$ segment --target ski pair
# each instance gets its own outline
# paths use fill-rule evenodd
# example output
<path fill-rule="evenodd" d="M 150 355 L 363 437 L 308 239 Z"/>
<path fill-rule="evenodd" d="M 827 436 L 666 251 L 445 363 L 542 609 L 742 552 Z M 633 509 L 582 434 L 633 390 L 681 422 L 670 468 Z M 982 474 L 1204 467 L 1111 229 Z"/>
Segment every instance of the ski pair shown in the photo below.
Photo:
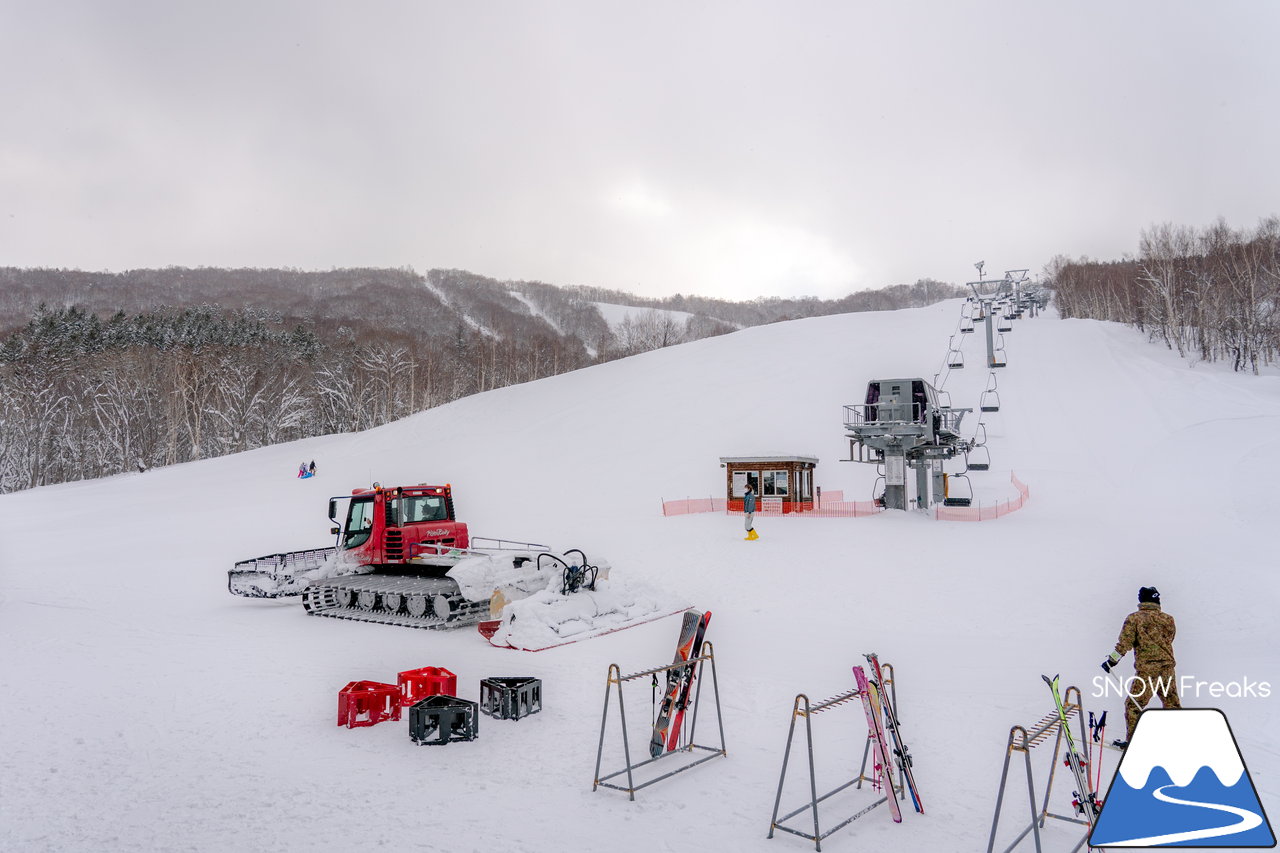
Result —
<path fill-rule="evenodd" d="M 890 753 L 881 719 L 882 713 L 881 698 L 882 694 L 877 683 L 870 682 L 862 666 L 856 665 L 852 668 L 863 703 L 872 744 L 873 778 L 878 777 L 885 792 L 894 823 L 900 823 L 902 819 L 893 779 L 892 768 L 888 757 Z"/>
<path fill-rule="evenodd" d="M 877 654 L 873 652 L 863 655 L 872 667 L 873 682 L 877 687 L 889 734 L 893 742 L 893 750 L 898 766 L 902 769 L 906 785 L 916 812 L 923 814 L 924 810 L 912 771 L 912 758 L 908 753 L 906 744 L 902 737 L 896 711 L 888 691 L 883 688 L 885 684 Z"/>
<path fill-rule="evenodd" d="M 685 613 L 673 664 L 687 663 L 689 665 L 668 669 L 666 689 L 655 724 L 650 744 L 651 757 L 656 758 L 668 751 L 674 751 L 677 745 L 693 681 L 696 664 L 688 663 L 700 657 L 701 648 L 711 613 L 690 610 Z"/>
<path fill-rule="evenodd" d="M 1059 676 L 1055 675 L 1051 680 L 1046 674 L 1041 677 L 1051 689 L 1059 721 L 1067 742 L 1067 755 L 1066 764 L 1072 772 L 1077 788 L 1073 793 L 1074 798 L 1073 803 L 1078 813 L 1084 815 L 1090 827 L 1094 825 L 1102 806 L 1091 786 L 1085 760 L 1081 755 L 1073 737 L 1059 690 Z"/>

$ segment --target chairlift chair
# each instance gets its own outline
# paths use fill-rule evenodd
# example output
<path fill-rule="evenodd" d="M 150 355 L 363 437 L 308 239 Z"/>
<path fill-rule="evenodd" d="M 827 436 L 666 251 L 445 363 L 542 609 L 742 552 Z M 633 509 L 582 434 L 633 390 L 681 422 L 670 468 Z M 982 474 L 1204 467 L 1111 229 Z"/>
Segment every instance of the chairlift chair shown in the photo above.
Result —
<path fill-rule="evenodd" d="M 973 497 L 972 485 L 964 472 L 947 476 L 946 489 L 943 502 L 944 506 L 965 507 L 971 506 Z M 953 490 L 959 493 L 953 495 Z"/>
<path fill-rule="evenodd" d="M 1012 319 L 1011 315 L 1005 315 L 997 322 L 997 332 L 1008 332 L 1012 330 Z"/>
<path fill-rule="evenodd" d="M 987 439 L 987 434 L 985 424 L 980 420 L 975 431 L 971 446 L 975 448 L 985 446 Z"/>
<path fill-rule="evenodd" d="M 963 354 L 959 348 L 954 345 L 954 334 L 949 340 L 949 347 L 947 355 L 947 366 L 951 369 L 962 369 L 964 366 Z"/>
<path fill-rule="evenodd" d="M 985 471 L 990 469 L 990 463 L 991 463 L 989 450 L 984 446 L 979 445 L 972 448 L 966 455 L 966 470 Z"/>
<path fill-rule="evenodd" d="M 991 373 L 987 388 L 982 394 L 980 398 L 980 411 L 985 412 L 998 412 L 1000 408 L 1000 399 L 996 389 L 997 388 L 996 375 Z"/>
<path fill-rule="evenodd" d="M 974 324 L 972 319 L 966 317 L 961 320 L 959 331 L 966 334 L 974 332 Z"/>

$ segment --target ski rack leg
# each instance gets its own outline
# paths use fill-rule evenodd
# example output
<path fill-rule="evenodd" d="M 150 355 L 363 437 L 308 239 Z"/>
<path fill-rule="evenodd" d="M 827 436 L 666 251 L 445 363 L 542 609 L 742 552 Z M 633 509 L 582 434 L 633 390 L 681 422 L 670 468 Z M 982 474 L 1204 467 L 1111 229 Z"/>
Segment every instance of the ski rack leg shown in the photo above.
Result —
<path fill-rule="evenodd" d="M 1021 843 L 1029 833 L 1033 836 L 1037 853 L 1042 853 L 1040 831 L 1050 818 L 1086 826 L 1086 834 L 1071 849 L 1071 853 L 1080 850 L 1087 842 L 1091 825 L 1088 820 L 1073 816 L 1054 814 L 1049 808 L 1053 784 L 1062 749 L 1065 733 L 1055 708 L 1053 712 L 1044 716 L 1033 727 L 1014 726 L 1010 733 L 987 851 L 993 853 L 1006 786 L 1010 761 L 1014 752 L 1022 752 L 1024 756 L 1032 821 L 1001 853 L 1009 853 Z M 1052 736 L 1054 746 L 1052 758 L 1041 804 L 1037 807 L 1037 794 L 1033 780 L 1030 751 L 1048 742 Z M 1085 723 L 1080 689 L 1070 685 L 1064 692 L 1063 707 L 1070 726 L 1070 717 L 1074 714 L 1081 729 L 1081 742 L 1086 742 L 1084 760 L 1089 767 L 1092 760 L 1085 737 Z M 1087 798 L 1093 791 L 1083 791 L 1080 795 Z"/>
<path fill-rule="evenodd" d="M 618 701 L 625 759 L 628 778 L 628 788 L 630 800 L 634 801 L 635 786 L 632 776 L 632 770 L 622 694 L 620 670 L 617 664 L 610 664 L 608 672 L 599 746 L 592 790 L 595 791 L 602 782 L 600 776 L 600 769 L 603 753 L 608 713 L 610 689 L 616 684 L 618 693 Z"/>
<path fill-rule="evenodd" d="M 814 841 L 816 851 L 821 851 L 821 841 L 888 801 L 889 793 L 824 831 L 820 829 L 818 804 L 849 788 L 860 789 L 861 777 L 852 779 L 821 795 L 817 791 L 812 728 L 811 720 L 814 715 L 862 698 L 861 692 L 855 689 L 811 705 L 806 694 L 798 694 L 795 699 L 770 827 L 767 837 L 772 838 L 776 829 Z M 805 717 L 805 730 L 809 769 L 809 798 L 806 803 L 782 816 L 778 816 L 794 737 L 797 717 Z M 813 834 L 785 825 L 787 821 L 808 810 L 813 817 Z"/>
<path fill-rule="evenodd" d="M 810 699 L 804 694 L 798 694 L 795 699 L 774 806 L 767 838 L 773 838 L 775 829 L 781 828 L 778 823 L 778 816 L 792 744 L 794 737 L 796 719 L 802 715 L 805 719 L 807 748 L 808 752 L 810 792 L 813 823 L 813 834 L 812 838 L 815 842 L 815 849 L 821 852 L 821 835 L 819 826 L 818 801 L 812 743 L 811 712 Z M 800 711 L 803 703 L 804 710 Z"/>
<path fill-rule="evenodd" d="M 1008 778 L 1010 762 L 1014 751 L 1023 752 L 1027 781 L 1028 800 L 1031 818 L 1031 823 L 1002 853 L 1007 853 L 1019 844 L 1029 831 L 1033 833 L 1037 853 L 1042 851 L 1039 834 L 1040 818 L 1037 808 L 1034 784 L 1030 759 L 1030 750 L 1032 746 L 1029 742 L 1027 731 L 1023 726 L 1015 725 L 1010 731 L 987 850 L 987 853 L 993 853 L 998 825 Z"/>
<path fill-rule="evenodd" d="M 617 664 L 610 664 L 598 751 L 593 791 L 603 787 L 627 792 L 633 802 L 637 791 L 717 757 L 727 756 L 724 738 L 723 720 L 714 660 L 714 648 L 710 642 L 704 642 L 701 656 L 696 658 L 623 676 Z M 693 734 L 700 701 L 700 689 L 696 689 L 690 731 L 690 741 L 678 749 L 664 752 L 656 758 L 650 757 L 638 762 L 632 762 L 623 703 L 623 684 L 639 679 L 691 666 L 695 668 L 695 678 L 701 679 L 705 664 L 709 661 L 711 665 L 713 693 L 721 738 L 719 748 L 693 742 Z M 617 686 L 625 765 L 623 769 L 604 775 L 600 775 L 608 714 L 609 690 Z M 649 780 L 636 784 L 633 771 L 678 753 L 690 753 L 694 750 L 701 750 L 711 753 Z M 608 781 L 626 773 L 626 787 Z"/>

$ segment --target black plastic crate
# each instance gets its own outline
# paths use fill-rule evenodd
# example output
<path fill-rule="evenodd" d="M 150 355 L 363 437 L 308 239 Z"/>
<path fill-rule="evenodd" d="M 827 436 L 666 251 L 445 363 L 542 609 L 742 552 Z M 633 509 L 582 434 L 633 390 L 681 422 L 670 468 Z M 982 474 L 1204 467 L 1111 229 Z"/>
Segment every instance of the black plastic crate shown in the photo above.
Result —
<path fill-rule="evenodd" d="M 425 698 L 412 705 L 409 712 L 410 738 L 419 745 L 445 744 L 452 741 L 473 741 L 478 735 L 478 708 L 477 703 L 447 695 L 433 695 Z"/>
<path fill-rule="evenodd" d="M 540 679 L 529 677 L 490 677 L 482 680 L 480 686 L 480 710 L 487 715 L 500 719 L 519 719 L 542 710 L 542 683 Z"/>

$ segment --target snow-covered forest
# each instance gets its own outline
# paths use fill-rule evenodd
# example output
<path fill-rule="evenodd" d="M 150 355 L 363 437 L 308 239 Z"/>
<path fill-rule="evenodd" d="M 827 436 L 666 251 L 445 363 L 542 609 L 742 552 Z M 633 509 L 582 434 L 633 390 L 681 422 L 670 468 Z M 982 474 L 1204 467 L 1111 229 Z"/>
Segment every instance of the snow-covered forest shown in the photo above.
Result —
<path fill-rule="evenodd" d="M 1049 282 L 1057 292 L 1056 305 L 1063 316 L 1117 321 L 1135 326 L 1182 355 L 1205 361 L 1228 361 L 1234 369 L 1255 372 L 1280 358 L 1280 218 L 1272 216 L 1252 229 L 1234 229 L 1221 220 L 1203 229 L 1165 223 L 1142 231 L 1138 257 L 1110 262 L 1057 258 L 1050 266 Z"/>
<path fill-rule="evenodd" d="M 172 269 L 112 273 L 0 269 L 0 329 L 10 329 L 0 348 L 0 492 L 212 457 L 312 436 L 364 430 L 467 396 L 766 322 L 849 310 L 852 304 L 871 310 L 920 306 L 954 294 L 954 288 L 934 282 L 901 285 L 840 300 L 760 300 L 743 304 L 687 297 L 650 301 L 614 291 L 560 288 L 537 282 L 500 282 L 462 271 L 353 270 L 313 273 L 290 270 Z M 606 300 L 638 309 L 611 326 L 595 303 Z"/>

